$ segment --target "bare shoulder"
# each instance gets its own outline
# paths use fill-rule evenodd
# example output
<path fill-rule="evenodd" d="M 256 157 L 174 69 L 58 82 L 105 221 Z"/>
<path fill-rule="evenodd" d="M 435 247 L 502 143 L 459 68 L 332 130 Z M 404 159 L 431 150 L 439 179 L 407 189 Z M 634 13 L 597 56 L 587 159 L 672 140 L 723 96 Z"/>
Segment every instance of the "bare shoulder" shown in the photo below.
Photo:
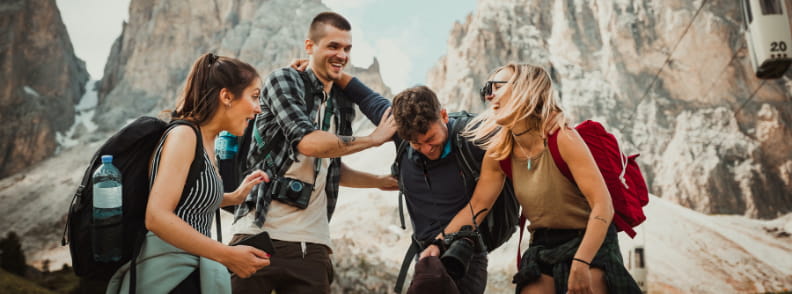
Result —
<path fill-rule="evenodd" d="M 191 159 L 194 155 L 195 150 L 198 139 L 195 132 L 191 126 L 185 125 L 177 125 L 168 131 L 164 144 L 162 153 L 164 157 L 174 157 L 178 159 L 182 158 L 182 157 Z"/>
<path fill-rule="evenodd" d="M 564 159 L 574 156 L 585 154 L 588 150 L 587 146 L 578 132 L 573 128 L 564 127 L 560 129 L 557 137 L 557 143 L 559 151 Z"/>

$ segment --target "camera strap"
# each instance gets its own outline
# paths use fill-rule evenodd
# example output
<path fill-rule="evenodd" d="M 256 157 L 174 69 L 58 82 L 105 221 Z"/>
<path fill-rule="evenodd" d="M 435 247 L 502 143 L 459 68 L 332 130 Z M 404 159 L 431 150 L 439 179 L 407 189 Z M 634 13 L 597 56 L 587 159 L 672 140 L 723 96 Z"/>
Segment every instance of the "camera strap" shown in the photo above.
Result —
<path fill-rule="evenodd" d="M 328 131 L 332 122 L 332 117 L 335 111 L 333 100 L 331 97 L 327 97 L 324 109 L 324 115 L 321 121 L 319 119 L 322 114 L 320 110 L 322 109 L 321 104 L 319 110 L 317 110 L 317 120 L 318 124 L 317 129 L 324 131 Z M 314 183 L 313 181 L 314 188 L 322 163 L 322 158 L 316 157 L 314 159 Z"/>

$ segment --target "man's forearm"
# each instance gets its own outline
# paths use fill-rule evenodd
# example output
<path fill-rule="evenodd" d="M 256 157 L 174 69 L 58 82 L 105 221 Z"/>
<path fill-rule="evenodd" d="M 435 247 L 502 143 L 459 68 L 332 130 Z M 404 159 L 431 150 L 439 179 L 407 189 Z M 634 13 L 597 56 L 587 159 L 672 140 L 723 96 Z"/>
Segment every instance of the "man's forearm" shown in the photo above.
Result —
<path fill-rule="evenodd" d="M 341 164 L 340 181 L 340 185 L 345 187 L 356 188 L 379 188 L 380 185 L 378 176 L 373 174 L 354 169 L 343 163 Z"/>
<path fill-rule="evenodd" d="M 298 143 L 297 148 L 300 153 L 310 157 L 325 158 L 334 158 L 358 152 L 368 148 L 381 145 L 380 140 L 376 140 L 370 136 L 361 137 L 351 136 L 342 136 L 323 131 L 316 130 L 306 135 Z"/>

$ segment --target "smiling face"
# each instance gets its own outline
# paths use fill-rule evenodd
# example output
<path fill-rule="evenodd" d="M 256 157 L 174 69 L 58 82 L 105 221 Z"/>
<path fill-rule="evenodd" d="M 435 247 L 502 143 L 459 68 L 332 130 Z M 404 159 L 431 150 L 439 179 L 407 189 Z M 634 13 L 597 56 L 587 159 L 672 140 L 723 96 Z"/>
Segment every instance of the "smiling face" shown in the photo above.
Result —
<path fill-rule="evenodd" d="M 418 134 L 410 143 L 411 147 L 431 160 L 438 160 L 442 154 L 444 146 L 448 138 L 448 129 L 446 124 L 448 123 L 448 116 L 446 111 L 444 108 L 441 112 L 441 118 L 430 125 L 429 129 L 424 134 Z"/>
<path fill-rule="evenodd" d="M 240 97 L 235 97 L 227 90 L 221 92 L 221 98 L 223 103 L 228 106 L 222 106 L 227 109 L 226 116 L 227 127 L 223 128 L 235 136 L 242 136 L 248 124 L 254 120 L 256 115 L 261 112 L 259 101 L 259 97 L 261 92 L 261 82 L 260 78 L 255 78 L 242 92 Z"/>
<path fill-rule="evenodd" d="M 511 88 L 508 83 L 492 83 L 492 95 L 486 96 L 486 99 L 491 102 L 491 106 L 493 110 L 496 117 L 502 112 L 502 107 L 508 104 L 509 100 L 511 97 Z M 509 81 L 512 77 L 514 73 L 510 68 L 504 68 L 496 73 L 491 80 L 496 81 Z"/>
<path fill-rule="evenodd" d="M 350 54 L 352 46 L 351 41 L 351 33 L 347 30 L 342 30 L 330 25 L 323 25 L 324 35 L 315 42 L 310 39 L 306 40 L 306 52 L 310 55 L 309 62 L 309 66 L 320 80 L 326 84 L 340 79 L 342 71 L 349 61 Z"/>

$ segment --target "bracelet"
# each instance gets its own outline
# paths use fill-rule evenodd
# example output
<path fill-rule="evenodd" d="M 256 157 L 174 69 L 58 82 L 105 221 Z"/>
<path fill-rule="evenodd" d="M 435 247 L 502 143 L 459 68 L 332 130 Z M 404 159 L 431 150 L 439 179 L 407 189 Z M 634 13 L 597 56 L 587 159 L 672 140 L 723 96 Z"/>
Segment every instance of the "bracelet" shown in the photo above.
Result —
<path fill-rule="evenodd" d="M 573 258 L 573 261 L 577 261 L 585 264 L 590 267 L 591 267 L 591 266 L 590 262 L 588 262 L 584 260 L 577 258 Z"/>

